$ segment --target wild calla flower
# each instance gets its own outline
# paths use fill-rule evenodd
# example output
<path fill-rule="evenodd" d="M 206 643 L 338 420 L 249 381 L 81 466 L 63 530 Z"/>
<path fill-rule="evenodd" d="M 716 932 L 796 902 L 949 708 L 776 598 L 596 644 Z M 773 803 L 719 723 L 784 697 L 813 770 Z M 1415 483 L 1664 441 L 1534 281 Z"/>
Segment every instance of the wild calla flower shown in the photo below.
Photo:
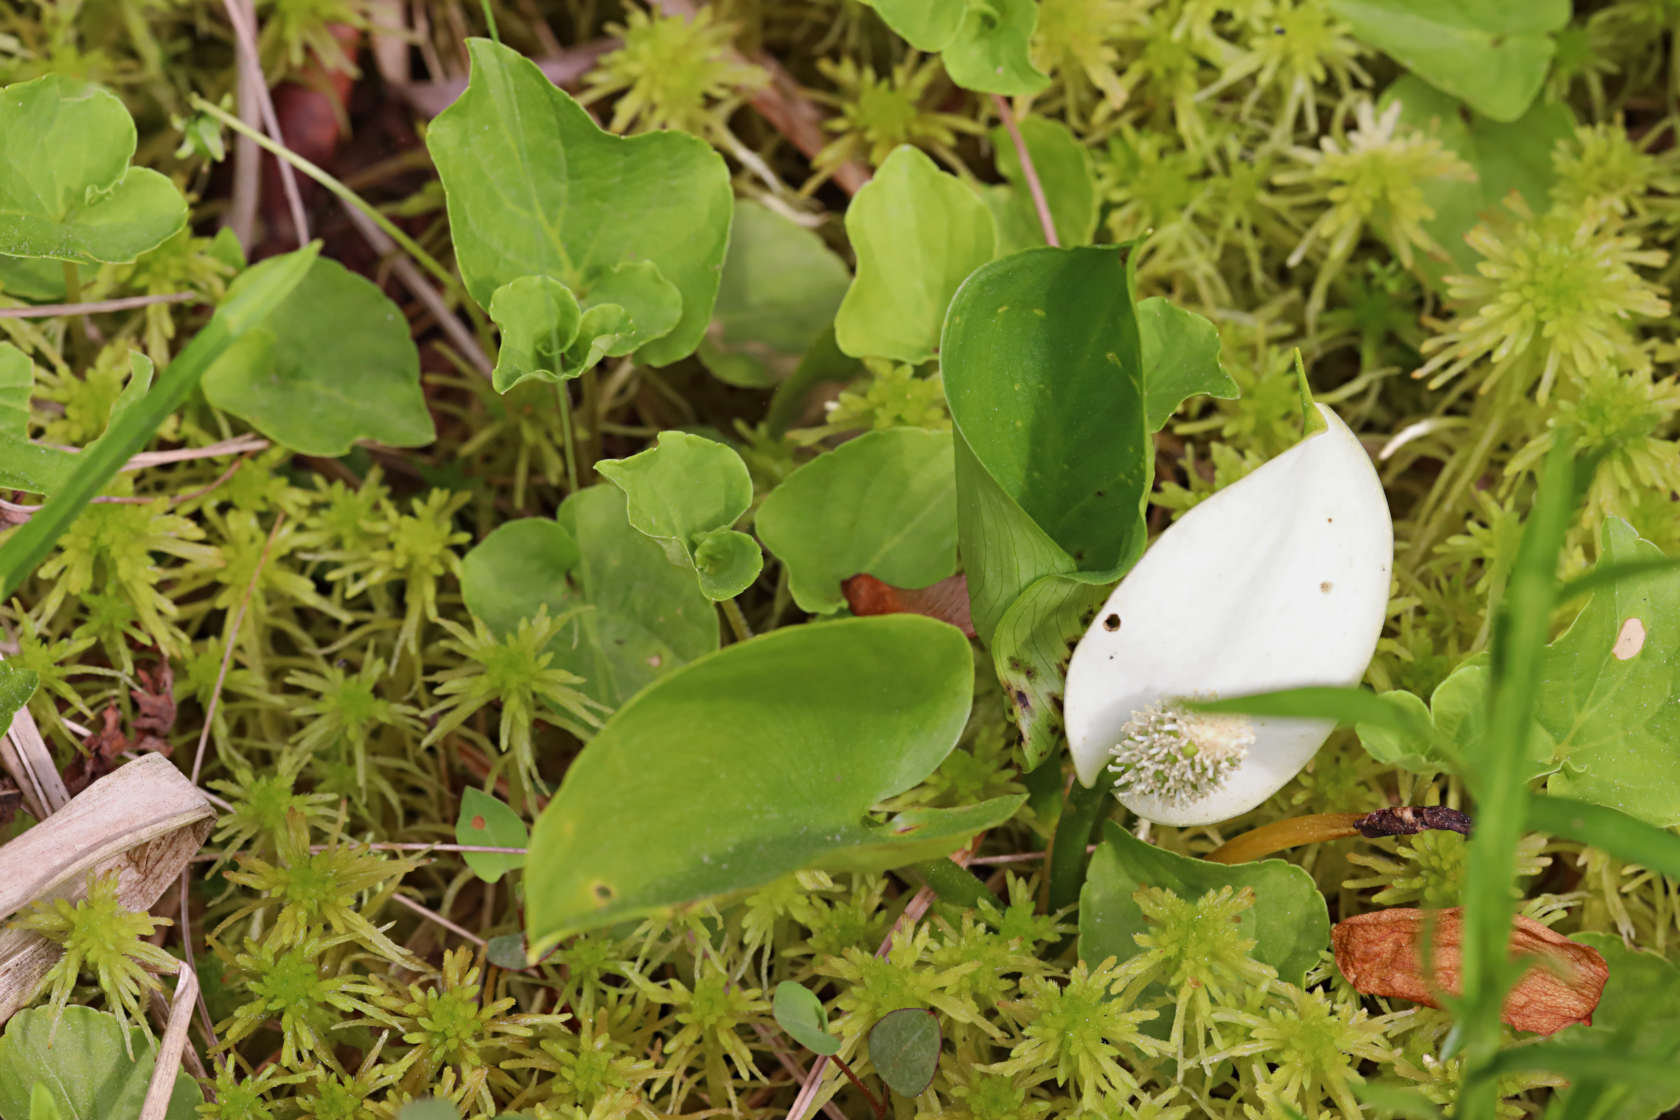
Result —
<path fill-rule="evenodd" d="M 1123 804 L 1143 818 L 1177 826 L 1218 822 L 1254 808 L 1285 784 L 1309 761 L 1334 726 L 1329 721 L 1204 714 L 1186 710 L 1181 701 L 1224 698 L 1287 688 L 1358 683 L 1374 651 L 1386 611 L 1393 551 L 1392 526 L 1384 492 L 1366 451 L 1333 411 L 1318 405 L 1326 427 L 1190 510 L 1161 536 L 1110 595 L 1071 657 L 1065 694 L 1066 729 L 1079 778 L 1087 786 L 1109 781 Z"/>

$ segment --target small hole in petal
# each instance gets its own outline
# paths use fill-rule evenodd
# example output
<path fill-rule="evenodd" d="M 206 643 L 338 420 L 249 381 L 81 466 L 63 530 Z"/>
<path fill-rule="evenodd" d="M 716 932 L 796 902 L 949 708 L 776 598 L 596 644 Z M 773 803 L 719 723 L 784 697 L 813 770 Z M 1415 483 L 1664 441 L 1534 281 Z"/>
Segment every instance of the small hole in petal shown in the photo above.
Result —
<path fill-rule="evenodd" d="M 1630 660 L 1642 650 L 1646 636 L 1646 629 L 1641 619 L 1631 616 L 1622 624 L 1612 649 L 1612 656 L 1621 661 Z"/>
<path fill-rule="evenodd" d="M 1119 630 L 1121 626 L 1121 617 L 1116 613 L 1111 613 L 1103 619 L 1103 626 L 1106 631 L 1111 632 L 1115 632 Z"/>

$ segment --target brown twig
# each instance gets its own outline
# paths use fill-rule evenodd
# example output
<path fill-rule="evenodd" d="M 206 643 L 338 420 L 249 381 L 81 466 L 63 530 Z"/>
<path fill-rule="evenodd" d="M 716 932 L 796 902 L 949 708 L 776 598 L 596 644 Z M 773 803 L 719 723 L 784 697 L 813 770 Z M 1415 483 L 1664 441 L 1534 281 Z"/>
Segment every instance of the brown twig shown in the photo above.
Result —
<path fill-rule="evenodd" d="M 285 146 L 285 141 L 265 78 L 261 71 L 256 38 L 254 3 L 249 0 L 224 0 L 224 6 L 235 34 L 238 47 L 238 57 L 242 75 L 248 79 L 260 112 L 265 131 L 276 144 Z M 309 242 L 309 233 L 300 191 L 293 170 L 285 160 L 279 160 L 280 173 L 300 248 Z"/>
<path fill-rule="evenodd" d="M 488 943 L 482 938 L 440 914 L 399 894 L 392 894 L 393 899 L 431 921 L 470 941 L 482 949 Z"/>
<path fill-rule="evenodd" d="M 160 304 L 178 303 L 205 299 L 197 293 L 184 291 L 154 295 L 123 297 L 106 300 L 74 303 L 49 304 L 7 308 L 0 308 L 0 319 L 24 319 L 69 316 L 80 316 L 125 310 Z"/>

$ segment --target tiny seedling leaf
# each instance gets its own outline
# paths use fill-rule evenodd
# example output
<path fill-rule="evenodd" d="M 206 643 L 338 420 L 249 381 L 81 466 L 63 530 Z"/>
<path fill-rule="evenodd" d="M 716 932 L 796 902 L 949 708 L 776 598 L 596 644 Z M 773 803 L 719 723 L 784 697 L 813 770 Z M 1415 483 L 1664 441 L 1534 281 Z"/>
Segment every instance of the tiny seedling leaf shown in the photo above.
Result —
<path fill-rule="evenodd" d="M 529 842 L 527 826 L 519 814 L 502 801 L 478 789 L 470 787 L 464 790 L 455 832 L 457 844 L 465 845 L 522 848 Z M 525 854 L 477 852 L 462 852 L 463 859 L 473 872 L 487 882 L 496 882 L 507 872 L 524 866 Z"/>
<path fill-rule="evenodd" d="M 506 934 L 488 938 L 486 945 L 486 959 L 492 964 L 505 969 L 516 971 L 526 968 L 530 962 L 525 947 L 525 940 L 523 934 Z"/>
<path fill-rule="evenodd" d="M 728 250 L 711 326 L 696 355 L 716 377 L 732 385 L 766 389 L 785 381 L 797 370 L 805 354 L 831 324 L 851 278 L 848 268 L 816 233 L 755 202 L 737 199 Z"/>
<path fill-rule="evenodd" d="M 868 1051 L 871 1063 L 884 1082 L 897 1094 L 907 1097 L 915 1097 L 926 1091 L 936 1072 L 941 1050 L 941 1031 L 937 1016 L 925 1008 L 903 1008 L 888 1013 L 875 1023 L 868 1035 Z"/>
<path fill-rule="evenodd" d="M 841 1043 L 839 1038 L 827 1032 L 826 1013 L 819 996 L 794 981 L 783 981 L 776 988 L 773 996 L 772 1011 L 777 1023 L 787 1034 L 812 1052 L 822 1055 L 832 1055 L 839 1050 Z"/>
<path fill-rule="evenodd" d="M 403 1106 L 398 1114 L 398 1120 L 460 1120 L 460 1116 L 456 1109 L 449 1102 L 433 1098 L 428 1098 L 411 1102 Z"/>
<path fill-rule="evenodd" d="M 499 526 L 463 559 L 462 590 L 469 610 L 498 635 L 507 635 L 545 606 L 551 618 L 569 614 L 571 620 L 548 646 L 554 665 L 582 677 L 581 691 L 611 709 L 658 677 L 719 647 L 718 614 L 687 568 L 673 566 L 658 543 L 633 529 L 627 522 L 623 492 L 606 484 L 583 489 L 564 500 L 554 521 L 530 517 Z"/>
<path fill-rule="evenodd" d="M 714 601 L 731 598 L 755 580 L 762 565 L 762 555 L 755 540 L 729 528 L 751 505 L 753 491 L 750 474 L 737 452 L 725 444 L 679 431 L 660 432 L 656 446 L 626 459 L 597 462 L 597 471 L 625 492 L 629 524 L 661 545 L 672 563 L 690 568 L 697 576 L 702 592 Z"/>
<path fill-rule="evenodd" d="M 1089 245 L 1095 231 L 1098 209 L 1097 189 L 1090 152 L 1063 123 L 1040 117 L 1026 117 L 1017 125 L 1038 177 L 1062 247 Z M 997 223 L 999 256 L 1046 245 L 1042 224 L 1028 187 L 1017 147 L 1002 126 L 992 129 L 989 138 L 994 149 L 996 168 L 1007 184 L 986 189 L 985 199 Z"/>

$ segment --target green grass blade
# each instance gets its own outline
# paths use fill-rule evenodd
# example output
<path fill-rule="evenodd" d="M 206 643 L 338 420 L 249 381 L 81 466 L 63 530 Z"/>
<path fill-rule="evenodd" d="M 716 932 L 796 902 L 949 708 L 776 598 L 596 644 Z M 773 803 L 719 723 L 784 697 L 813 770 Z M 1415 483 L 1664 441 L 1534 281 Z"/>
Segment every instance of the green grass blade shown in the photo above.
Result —
<path fill-rule="evenodd" d="M 1568 441 L 1560 440 L 1545 460 L 1536 496 L 1493 627 L 1492 674 L 1486 735 L 1469 753 L 1470 771 L 1465 775 L 1477 799 L 1476 828 L 1468 853 L 1461 989 L 1465 994 L 1454 1007 L 1463 1033 L 1466 1075 L 1457 1113 L 1466 1117 L 1493 1115 L 1498 1087 L 1487 1071 L 1500 1054 L 1502 1004 L 1514 975 L 1506 952 L 1514 904 L 1509 888 L 1515 876 L 1515 848 L 1525 821 L 1526 793 L 1521 778 L 1527 738 L 1532 732 L 1536 690 L 1557 588 L 1556 567 L 1580 485 Z"/>
<path fill-rule="evenodd" d="M 48 554 L 65 529 L 133 455 L 142 450 L 162 423 L 186 401 L 210 366 L 247 330 L 261 322 L 268 312 L 288 295 L 303 278 L 318 253 L 318 243 L 259 265 L 241 278 L 243 290 L 230 297 L 192 341 L 169 363 L 151 390 L 115 419 L 110 428 L 76 457 L 75 468 L 64 486 L 50 496 L 44 506 L 0 544 L 0 599 L 9 598 Z"/>
<path fill-rule="evenodd" d="M 1537 830 L 1598 848 L 1619 860 L 1638 864 L 1671 879 L 1680 880 L 1680 836 L 1610 808 L 1572 799 L 1532 794 L 1528 800 L 1527 818 L 1529 826 Z"/>

